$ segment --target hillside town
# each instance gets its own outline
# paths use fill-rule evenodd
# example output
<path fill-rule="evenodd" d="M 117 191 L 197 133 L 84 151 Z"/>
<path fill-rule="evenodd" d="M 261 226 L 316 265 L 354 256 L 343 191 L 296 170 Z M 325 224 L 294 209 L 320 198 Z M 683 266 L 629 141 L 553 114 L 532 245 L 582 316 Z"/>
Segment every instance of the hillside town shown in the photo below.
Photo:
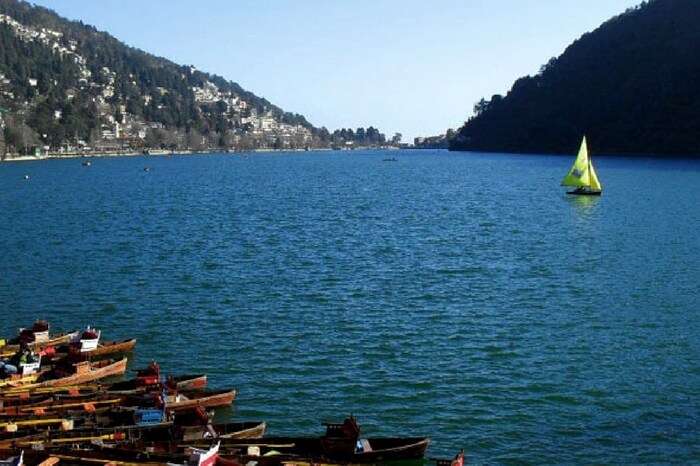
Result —
<path fill-rule="evenodd" d="M 299 115 L 285 113 L 265 100 L 244 91 L 239 86 L 201 72 L 192 66 L 180 66 L 129 48 L 103 33 L 85 32 L 63 31 L 23 23 L 6 14 L 0 14 L 0 32 L 7 47 L 3 49 L 4 58 L 0 65 L 0 158 L 7 159 L 22 156 L 70 156 L 92 154 L 177 152 L 223 150 L 253 150 L 374 147 L 400 143 L 395 137 L 390 141 L 375 128 L 329 132 L 324 128 L 315 128 Z M 118 64 L 126 63 L 119 70 L 102 63 L 105 49 L 91 46 L 96 37 L 121 54 Z"/>

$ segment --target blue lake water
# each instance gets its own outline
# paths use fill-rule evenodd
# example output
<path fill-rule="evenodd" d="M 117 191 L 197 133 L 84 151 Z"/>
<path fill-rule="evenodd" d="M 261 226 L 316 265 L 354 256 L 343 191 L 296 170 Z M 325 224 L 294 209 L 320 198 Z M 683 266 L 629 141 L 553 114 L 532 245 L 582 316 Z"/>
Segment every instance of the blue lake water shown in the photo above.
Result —
<path fill-rule="evenodd" d="M 241 391 L 231 416 L 267 420 L 272 434 L 322 433 L 320 422 L 356 414 L 366 435 L 429 435 L 433 440 L 428 456 L 447 456 L 464 447 L 472 464 L 700 463 L 700 161 L 597 157 L 595 163 L 606 192 L 601 198 L 568 198 L 558 184 L 574 158 L 415 151 L 390 153 L 398 162 L 382 162 L 387 152 L 356 152 L 103 158 L 84 168 L 78 159 L 0 163 L 0 331 L 4 336 L 42 316 L 65 330 L 90 323 L 104 329 L 106 338 L 138 337 L 136 365 L 155 359 L 170 372 L 208 372 L 212 386 L 233 386 Z"/>

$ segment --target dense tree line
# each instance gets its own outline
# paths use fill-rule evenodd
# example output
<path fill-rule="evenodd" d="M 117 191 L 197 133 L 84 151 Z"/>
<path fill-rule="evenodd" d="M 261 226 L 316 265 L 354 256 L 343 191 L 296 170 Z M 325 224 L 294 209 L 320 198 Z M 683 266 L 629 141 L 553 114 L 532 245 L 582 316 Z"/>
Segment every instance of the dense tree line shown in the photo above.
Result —
<path fill-rule="evenodd" d="M 489 100 L 483 99 L 474 106 L 474 114 L 451 141 L 450 148 L 454 150 L 565 153 L 574 152 L 583 134 L 588 134 L 590 148 L 597 152 L 609 153 L 700 154 L 700 57 L 697 53 L 700 42 L 700 6 L 696 0 L 651 0 L 608 21 L 593 32 L 584 35 L 567 48 L 560 57 L 551 59 L 537 75 L 518 79 L 506 96 L 495 95 Z"/>
<path fill-rule="evenodd" d="M 339 129 L 330 134 L 326 128 L 322 128 L 319 133 L 320 139 L 334 145 L 341 145 L 350 142 L 357 146 L 376 146 L 386 144 L 386 136 L 373 126 L 369 126 L 368 128 L 360 127 L 355 130 L 348 128 Z"/>

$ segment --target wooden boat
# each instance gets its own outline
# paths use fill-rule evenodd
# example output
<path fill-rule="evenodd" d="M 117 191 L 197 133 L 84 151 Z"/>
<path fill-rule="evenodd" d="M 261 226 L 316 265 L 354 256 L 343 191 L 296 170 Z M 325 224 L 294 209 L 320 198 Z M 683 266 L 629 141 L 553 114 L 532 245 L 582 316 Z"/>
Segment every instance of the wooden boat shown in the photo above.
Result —
<path fill-rule="evenodd" d="M 349 461 L 355 463 L 372 463 L 384 461 L 405 460 L 420 459 L 424 457 L 427 448 L 430 442 L 429 438 L 415 438 L 401 439 L 379 438 L 371 438 L 360 440 L 363 444 L 363 451 L 356 451 L 350 456 Z"/>
<path fill-rule="evenodd" d="M 265 434 L 266 428 L 266 423 L 257 421 L 249 422 L 239 422 L 193 426 L 181 426 L 174 422 L 169 421 L 161 423 L 153 424 L 116 426 L 108 428 L 79 429 L 68 432 L 57 432 L 53 435 L 44 435 L 43 439 L 53 439 L 53 443 L 68 443 L 67 439 L 79 437 L 83 438 L 96 437 L 111 434 L 121 434 L 124 440 L 132 442 L 146 442 L 151 445 L 159 443 L 164 445 L 174 442 L 176 444 L 197 441 L 210 441 L 214 439 L 233 439 L 258 438 Z M 36 440 L 36 437 L 26 437 L 14 442 L 17 445 L 28 440 Z M 169 450 L 171 446 L 163 446 L 159 448 L 150 449 Z"/>
<path fill-rule="evenodd" d="M 48 450 L 20 449 L 8 449 L 0 450 L 0 455 L 22 455 L 24 463 L 15 466 L 32 465 L 42 466 L 71 465 L 80 465 L 93 466 L 101 464 L 108 464 L 116 466 L 174 466 L 178 464 L 184 465 L 187 464 L 187 458 L 183 454 L 177 463 L 168 460 L 158 461 L 138 461 L 124 460 L 120 458 L 111 458 L 106 454 L 96 454 L 92 451 L 74 450 L 68 447 L 61 447 Z"/>
<path fill-rule="evenodd" d="M 54 379 L 41 380 L 36 383 L 23 385 L 23 388 L 28 389 L 77 385 L 91 382 L 115 375 L 122 375 L 125 373 L 127 364 L 127 357 L 115 362 L 108 360 L 95 363 L 91 363 L 87 361 L 75 364 L 75 373 L 67 376 Z"/>
<path fill-rule="evenodd" d="M 370 464 L 388 461 L 411 460 L 419 460 L 423 458 L 431 440 L 427 438 L 369 438 L 360 440 L 363 446 L 363 450 L 356 450 L 354 446 L 349 446 L 344 449 L 326 449 L 321 438 L 266 437 L 261 439 L 221 439 L 222 455 L 227 458 L 231 457 L 243 464 L 253 461 L 260 457 L 264 457 L 268 460 L 265 464 L 282 464 L 293 462 L 348 464 Z M 248 454 L 251 450 L 256 451 L 255 455 Z M 205 445 L 198 442 L 193 445 Z"/>
<path fill-rule="evenodd" d="M 172 390 L 196 390 L 205 388 L 207 384 L 207 378 L 206 374 L 170 376 L 165 382 L 162 381 L 160 367 L 154 360 L 145 368 L 137 370 L 137 374 L 136 379 L 115 383 L 108 390 L 112 392 L 120 392 L 127 393 L 135 390 L 140 391 L 145 386 L 153 386 L 154 389 L 162 390 L 163 385 Z"/>
<path fill-rule="evenodd" d="M 135 347 L 137 340 L 134 338 L 118 341 L 107 341 L 99 344 L 97 348 L 87 353 L 90 357 L 105 356 L 105 355 L 122 354 L 132 352 Z"/>
<path fill-rule="evenodd" d="M 98 464 L 126 466 L 135 465 L 164 466 L 189 465 L 190 455 L 186 452 L 150 452 L 118 447 L 109 445 L 98 439 L 93 442 L 78 442 L 74 444 L 75 448 L 70 444 L 59 443 L 41 446 L 39 449 L 25 448 L 25 463 L 32 465 L 40 465 L 45 461 L 54 458 L 60 460 L 59 464 L 72 465 L 94 465 Z M 20 452 L 20 448 L 13 447 L 6 449 L 0 449 L 0 457 L 7 457 Z"/>
<path fill-rule="evenodd" d="M 74 332 L 57 334 L 45 341 L 38 341 L 30 342 L 29 346 L 36 352 L 51 346 L 56 346 L 69 343 L 77 336 L 79 335 L 79 332 Z M 15 354 L 20 348 L 20 344 L 7 344 L 4 346 L 0 347 L 0 357 L 7 358 Z"/>
<path fill-rule="evenodd" d="M 214 424 L 213 426 L 216 433 L 216 438 L 225 439 L 235 439 L 256 438 L 260 438 L 264 436 L 266 432 L 267 426 L 265 422 L 253 421 L 251 422 L 244 422 L 221 424 Z"/>
<path fill-rule="evenodd" d="M 136 344 L 136 339 L 133 338 L 120 341 L 109 341 L 98 343 L 95 349 L 88 350 L 81 352 L 86 356 L 92 358 L 96 358 L 118 354 L 124 354 L 132 352 Z M 71 348 L 68 344 L 64 346 L 61 346 L 56 349 L 56 356 L 55 356 L 49 360 L 53 362 L 64 358 L 70 354 Z"/>
<path fill-rule="evenodd" d="M 31 454 L 36 454 L 39 459 L 43 457 L 56 458 L 60 461 L 59 465 L 83 465 L 92 466 L 101 464 L 105 465 L 124 466 L 167 466 L 188 465 L 189 456 L 183 453 L 177 454 L 163 454 L 143 452 L 137 452 L 114 448 L 92 446 L 91 449 L 72 449 L 65 447 L 36 453 L 32 450 Z M 34 461 L 32 464 L 39 464 Z"/>
<path fill-rule="evenodd" d="M 218 391 L 188 392 L 166 397 L 165 404 L 166 411 L 172 412 L 191 409 L 196 407 L 211 408 L 229 406 L 232 404 L 236 396 L 236 390 L 222 390 Z"/>
<path fill-rule="evenodd" d="M 206 374 L 201 374 L 191 375 L 186 375 L 169 377 L 166 383 L 169 386 L 174 386 L 177 390 L 184 391 L 200 390 L 206 388 L 208 381 Z"/>
<path fill-rule="evenodd" d="M 187 442 L 203 440 L 214 438 L 223 439 L 241 439 L 258 438 L 263 437 L 266 431 L 266 422 L 252 421 L 254 422 L 241 422 L 221 424 L 212 424 L 208 426 L 181 426 L 182 432 L 181 442 Z"/>
<path fill-rule="evenodd" d="M 259 439 L 221 439 L 221 451 L 224 456 L 230 455 L 243 464 L 274 452 L 274 457 L 267 457 L 265 461 L 271 464 L 280 464 L 289 461 L 297 461 L 362 464 L 399 460 L 415 460 L 422 459 L 431 440 L 425 437 L 409 438 L 361 438 L 359 426 L 354 418 L 350 417 L 341 424 L 326 424 L 326 434 L 321 437 L 267 437 Z M 202 442 L 195 442 L 194 446 L 203 446 Z M 248 454 L 251 450 L 258 454 L 254 455 Z"/>
<path fill-rule="evenodd" d="M 430 439 L 424 438 L 380 438 L 358 439 L 359 430 L 345 429 L 345 423 L 340 425 L 329 425 L 325 436 L 321 437 L 228 439 L 217 439 L 218 451 L 221 465 L 242 465 L 254 461 L 260 466 L 280 466 L 286 464 L 365 464 L 397 460 L 415 460 L 423 458 Z M 108 441 L 97 444 L 85 444 L 79 452 L 66 449 L 57 450 L 62 443 L 69 444 L 69 440 L 58 442 L 54 441 L 43 448 L 52 455 L 88 458 L 92 461 L 105 463 L 109 462 L 126 463 L 143 462 L 162 463 L 184 463 L 191 448 L 200 448 L 206 450 L 212 447 L 211 440 L 191 440 L 176 446 L 171 442 L 154 442 L 144 439 L 133 441 Z M 81 439 L 80 434 L 72 433 L 64 439 L 76 436 Z M 95 432 L 85 437 L 95 436 L 103 432 Z M 358 440 L 362 448 L 356 449 Z"/>
<path fill-rule="evenodd" d="M 159 384 L 152 386 L 146 386 L 127 391 L 113 391 L 107 386 L 102 390 L 99 385 L 87 390 L 76 390 L 65 393 L 33 394 L 29 391 L 21 392 L 26 397 L 0 398 L 0 419 L 7 417 L 50 416 L 59 413 L 66 415 L 79 415 L 84 412 L 91 414 L 114 406 L 137 407 L 157 407 L 163 404 L 162 395 L 164 390 L 171 390 Z M 183 392 L 187 395 L 171 394 L 171 401 L 175 404 L 170 411 L 182 411 L 198 407 L 209 408 L 230 404 L 230 390 L 219 392 Z"/>
<path fill-rule="evenodd" d="M 176 420 L 153 424 L 129 425 L 95 429 L 84 429 L 82 435 L 104 435 L 108 433 L 115 433 L 122 432 L 127 440 L 147 442 L 152 445 L 156 443 L 167 444 L 173 443 L 177 444 L 190 442 L 207 441 L 214 439 L 234 439 L 257 438 L 263 436 L 266 430 L 266 424 L 260 421 L 244 422 L 238 422 L 192 426 L 180 426 Z M 169 450 L 171 446 L 156 448 L 162 450 Z M 82 431 L 72 431 L 71 436 L 76 433 Z"/>
<path fill-rule="evenodd" d="M 171 377 L 170 376 L 165 384 L 161 383 L 158 377 L 150 378 L 144 377 L 140 377 L 103 386 L 104 391 L 113 394 L 122 394 L 126 395 L 143 393 L 147 391 L 162 391 L 164 388 L 179 391 L 191 391 L 203 389 L 207 386 L 207 375 L 186 375 Z"/>
<path fill-rule="evenodd" d="M 83 384 L 85 385 L 75 386 L 71 385 L 55 387 L 27 388 L 21 386 L 17 387 L 7 387 L 0 391 L 0 401 L 5 406 L 11 406 L 35 403 L 39 401 L 58 396 L 65 395 L 73 397 L 93 393 L 101 389 L 101 386 L 94 384 Z"/>
<path fill-rule="evenodd" d="M 563 180 L 560 185 L 577 188 L 575 190 L 567 192 L 567 194 L 575 195 L 600 196 L 602 192 L 602 186 L 598 178 L 589 155 L 587 144 L 586 137 L 584 136 L 576 159 L 572 167 Z"/>
<path fill-rule="evenodd" d="M 94 413 L 98 407 L 101 408 L 119 405 L 123 400 L 120 398 L 102 399 L 95 397 L 85 397 L 79 401 L 75 400 L 68 402 L 42 402 L 26 406 L 17 406 L 4 408 L 0 410 L 0 418 L 5 417 L 11 417 L 15 419 L 24 416 L 53 416 L 59 413 L 75 411 L 84 411 L 90 413 Z"/>
<path fill-rule="evenodd" d="M 465 462 L 465 457 L 463 449 L 462 451 L 456 455 L 454 459 L 435 459 L 431 458 L 427 460 L 422 460 L 419 464 L 424 465 L 429 464 L 433 464 L 436 466 L 464 466 Z M 345 466 L 347 463 L 334 462 L 312 462 L 307 460 L 297 459 L 290 459 L 283 461 L 282 466 Z M 223 460 L 217 462 L 217 466 L 240 466 L 239 462 L 234 460 L 230 462 L 224 458 Z"/>
<path fill-rule="evenodd" d="M 53 446 L 70 444 L 71 445 L 77 445 L 85 443 L 116 441 L 121 441 L 125 438 L 123 433 L 119 432 L 97 435 L 88 433 L 82 436 L 75 434 L 63 437 L 49 438 L 43 438 L 43 436 L 37 436 L 20 439 L 13 442 L 13 448 L 25 448 L 32 447 L 49 448 Z"/>
<path fill-rule="evenodd" d="M 96 398 L 100 395 L 105 395 L 106 393 L 102 391 L 98 385 L 90 385 L 65 391 L 47 392 L 22 391 L 3 393 L 0 397 L 0 403 L 5 409 L 13 407 L 24 407 L 36 405 L 57 404 L 72 401 L 82 401 Z M 54 389 L 60 387 L 50 387 Z"/>
<path fill-rule="evenodd" d="M 49 448 L 60 445 L 69 445 L 89 444 L 97 440 L 107 443 L 148 441 L 153 442 L 168 442 L 175 438 L 180 438 L 179 429 L 171 422 L 142 425 L 128 425 L 105 428 L 85 427 L 66 431 L 54 430 L 30 434 L 4 440 L 0 440 L 0 448 L 10 448 L 36 446 L 42 448 Z"/>

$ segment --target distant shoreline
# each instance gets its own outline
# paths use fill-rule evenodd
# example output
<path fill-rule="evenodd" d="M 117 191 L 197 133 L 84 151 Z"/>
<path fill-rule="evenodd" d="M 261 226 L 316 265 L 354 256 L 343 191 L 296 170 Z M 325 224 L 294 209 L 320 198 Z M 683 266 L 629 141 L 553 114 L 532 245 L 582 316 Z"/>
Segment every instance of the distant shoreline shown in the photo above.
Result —
<path fill-rule="evenodd" d="M 27 155 L 7 156 L 3 159 L 0 159 L 0 163 L 5 162 L 37 161 L 53 159 L 85 159 L 109 157 L 152 156 L 198 155 L 226 153 L 233 154 L 256 153 L 287 152 L 331 152 L 335 151 L 340 152 L 367 151 L 386 151 L 399 150 L 400 148 L 392 146 L 385 147 L 357 147 L 350 149 L 316 148 L 302 149 L 298 148 L 292 149 L 282 149 L 262 148 L 246 150 L 209 149 L 203 150 L 178 150 L 174 151 L 168 150 L 158 149 L 148 150 L 147 154 L 142 151 L 99 152 L 86 152 L 52 153 L 36 156 Z"/>

